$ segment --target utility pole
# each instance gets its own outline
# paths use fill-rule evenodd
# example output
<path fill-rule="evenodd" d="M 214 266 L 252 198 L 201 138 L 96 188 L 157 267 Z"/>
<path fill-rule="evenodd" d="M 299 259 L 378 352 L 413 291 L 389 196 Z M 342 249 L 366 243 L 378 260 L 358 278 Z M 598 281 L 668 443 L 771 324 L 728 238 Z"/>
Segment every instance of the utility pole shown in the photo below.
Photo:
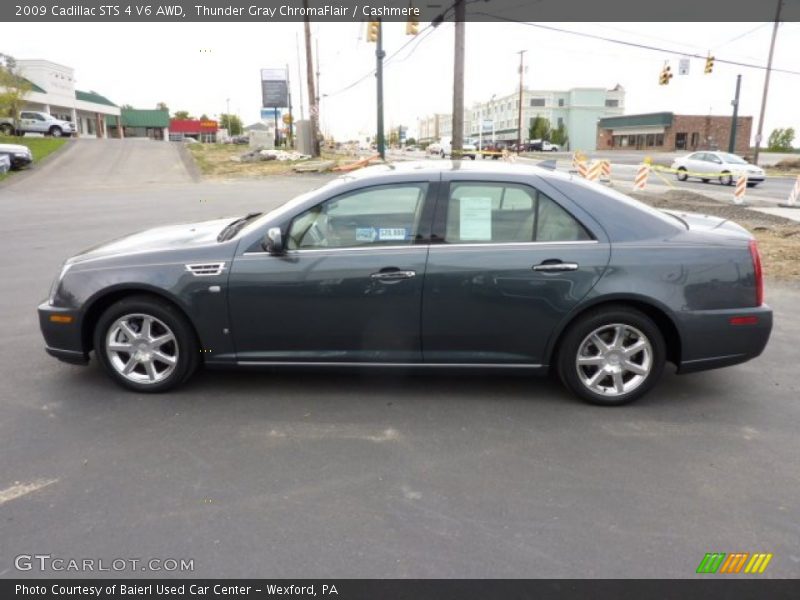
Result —
<path fill-rule="evenodd" d="M 381 160 L 385 160 L 384 118 L 383 93 L 383 61 L 386 53 L 383 51 L 382 28 L 382 21 L 378 18 L 376 48 L 376 69 L 377 91 L 377 136 L 376 140 L 377 148 Z"/>
<path fill-rule="evenodd" d="M 767 68 L 765 76 L 763 93 L 757 133 L 756 138 L 756 143 L 753 162 L 757 165 L 761 145 L 763 130 L 763 125 L 765 113 L 771 72 L 774 50 L 781 12 L 783 0 L 778 0 L 776 15 L 770 45 Z"/>
<path fill-rule="evenodd" d="M 323 132 L 321 116 L 320 86 L 320 63 L 319 42 L 318 38 L 315 39 L 316 59 L 316 102 L 318 114 L 317 116 L 318 122 L 318 126 L 321 132 Z"/>
<path fill-rule="evenodd" d="M 299 39 L 299 35 L 296 31 L 296 42 L 297 60 L 298 78 L 298 82 L 300 94 L 299 96 L 300 100 L 300 115 L 301 121 L 305 119 L 304 113 L 303 90 L 302 77 L 301 60 Z"/>
<path fill-rule="evenodd" d="M 311 50 L 311 37 L 309 16 L 304 16 L 304 23 L 305 45 L 306 55 L 307 81 L 310 111 L 311 134 L 312 140 L 311 155 L 314 157 L 320 157 L 320 148 L 318 130 L 318 105 L 316 102 L 316 96 L 314 75 L 313 58 Z M 304 7 L 308 14 L 308 0 L 303 0 Z"/>
<path fill-rule="evenodd" d="M 464 89 L 465 57 L 465 0 L 456 0 L 454 17 L 455 23 L 454 62 L 453 102 L 452 119 L 451 157 L 461 159 L 463 148 L 464 116 Z"/>
<path fill-rule="evenodd" d="M 519 154 L 522 141 L 523 111 L 523 99 L 524 67 L 524 55 L 527 50 L 522 50 L 518 52 L 520 56 L 519 74 L 520 72 L 519 95 L 519 103 L 518 128 L 517 149 L 517 153 Z"/>
<path fill-rule="evenodd" d="M 733 108 L 733 112 L 731 125 L 731 129 L 728 147 L 728 152 L 733 153 L 735 152 L 738 118 L 738 112 L 741 81 L 741 74 L 737 75 L 735 93 L 735 97 L 732 102 Z"/>
<path fill-rule="evenodd" d="M 288 127 L 289 131 L 289 138 L 288 140 L 293 149 L 296 146 L 294 142 L 293 127 L 292 101 L 291 96 L 291 86 L 289 76 L 289 66 L 287 62 L 286 67 L 286 76 L 287 84 L 289 119 Z"/>

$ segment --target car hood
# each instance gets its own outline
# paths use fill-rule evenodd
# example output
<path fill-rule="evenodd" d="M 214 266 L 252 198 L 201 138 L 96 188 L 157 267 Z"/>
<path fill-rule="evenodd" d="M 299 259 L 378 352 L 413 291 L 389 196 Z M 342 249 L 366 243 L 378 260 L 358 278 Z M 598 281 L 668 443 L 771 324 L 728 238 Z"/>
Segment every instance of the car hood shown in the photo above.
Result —
<path fill-rule="evenodd" d="M 5 153 L 22 153 L 29 154 L 30 152 L 28 147 L 23 145 L 9 144 L 0 144 L 0 152 Z"/>
<path fill-rule="evenodd" d="M 67 262 L 73 264 L 103 258 L 162 251 L 177 250 L 216 244 L 218 233 L 236 217 L 231 217 L 200 222 L 158 227 L 121 237 L 90 248 L 70 258 Z"/>
<path fill-rule="evenodd" d="M 736 223 L 727 219 L 711 215 L 696 213 L 673 210 L 661 209 L 663 212 L 677 217 L 684 222 L 691 231 L 722 231 L 726 233 L 731 233 L 742 234 L 748 237 L 751 237 L 750 233 L 744 228 Z"/>

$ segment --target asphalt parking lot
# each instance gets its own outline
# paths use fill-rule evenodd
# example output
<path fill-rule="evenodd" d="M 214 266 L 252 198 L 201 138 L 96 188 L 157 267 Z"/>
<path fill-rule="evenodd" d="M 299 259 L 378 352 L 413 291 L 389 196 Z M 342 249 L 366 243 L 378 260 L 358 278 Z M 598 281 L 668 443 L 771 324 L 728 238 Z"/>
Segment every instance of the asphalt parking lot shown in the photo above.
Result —
<path fill-rule="evenodd" d="M 44 354 L 35 311 L 64 258 L 87 246 L 135 230 L 169 222 L 232 215 L 270 207 L 322 182 L 318 176 L 288 177 L 242 182 L 198 183 L 176 171 L 173 179 L 154 181 L 75 180 L 59 191 L 52 178 L 63 166 L 60 157 L 45 169 L 0 189 L 2 274 L 0 369 L 0 577 L 40 576 L 39 571 L 17 572 L 13 557 L 36 553 L 65 558 L 193 558 L 195 577 L 691 577 L 706 552 L 769 552 L 775 555 L 763 578 L 800 576 L 800 436 L 800 386 L 797 375 L 800 285 L 767 283 L 767 300 L 776 309 L 776 327 L 766 353 L 755 361 L 727 369 L 679 377 L 668 371 L 655 391 L 632 406 L 608 410 L 579 403 L 552 380 L 506 375 L 281 371 L 256 373 L 206 372 L 170 395 L 139 395 L 120 390 L 93 363 L 88 369 L 61 364 Z M 136 156 L 141 169 L 153 168 L 146 157 Z M 78 165 L 81 156 L 64 154 Z M 123 575 L 161 575 L 126 571 Z"/>

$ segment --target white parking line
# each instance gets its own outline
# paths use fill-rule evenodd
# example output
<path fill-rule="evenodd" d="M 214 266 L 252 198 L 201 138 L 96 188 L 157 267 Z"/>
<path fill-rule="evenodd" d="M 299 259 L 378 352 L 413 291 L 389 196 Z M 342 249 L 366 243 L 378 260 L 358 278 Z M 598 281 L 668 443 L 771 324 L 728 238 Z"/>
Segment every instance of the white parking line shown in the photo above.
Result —
<path fill-rule="evenodd" d="M 15 485 L 4 490 L 0 491 L 0 506 L 10 501 L 42 489 L 60 480 L 56 479 L 39 479 L 28 483 L 23 483 L 15 482 Z"/>

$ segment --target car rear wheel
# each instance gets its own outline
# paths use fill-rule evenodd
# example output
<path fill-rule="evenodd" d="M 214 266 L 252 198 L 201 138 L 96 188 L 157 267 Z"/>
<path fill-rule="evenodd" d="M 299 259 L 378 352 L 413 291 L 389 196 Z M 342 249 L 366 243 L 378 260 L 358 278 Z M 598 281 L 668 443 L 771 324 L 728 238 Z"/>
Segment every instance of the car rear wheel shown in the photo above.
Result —
<path fill-rule="evenodd" d="M 676 175 L 678 180 L 682 181 L 686 181 L 688 178 L 687 170 L 683 167 L 679 167 Z"/>
<path fill-rule="evenodd" d="M 99 319 L 94 332 L 94 348 L 99 361 L 112 378 L 124 387 L 140 392 L 161 392 L 171 389 L 189 378 L 199 365 L 199 346 L 192 328 L 184 316 L 170 304 L 154 298 L 139 296 L 124 299 L 110 306 Z"/>
<path fill-rule="evenodd" d="M 640 311 L 625 306 L 614 306 L 593 311 L 581 317 L 569 329 L 563 339 L 558 352 L 558 369 L 561 380 L 568 389 L 584 400 L 592 404 L 610 406 L 627 404 L 642 396 L 653 387 L 663 371 L 665 359 L 665 344 L 661 333 L 653 321 Z"/>
<path fill-rule="evenodd" d="M 720 176 L 719 180 L 721 185 L 727 185 L 729 186 L 733 184 L 733 178 L 732 174 L 728 172 L 725 172 Z"/>
<path fill-rule="evenodd" d="M 0 125 L 0 131 L 3 135 L 10 136 L 14 133 L 14 129 L 12 125 L 8 124 L 2 124 L 4 125 Z"/>

